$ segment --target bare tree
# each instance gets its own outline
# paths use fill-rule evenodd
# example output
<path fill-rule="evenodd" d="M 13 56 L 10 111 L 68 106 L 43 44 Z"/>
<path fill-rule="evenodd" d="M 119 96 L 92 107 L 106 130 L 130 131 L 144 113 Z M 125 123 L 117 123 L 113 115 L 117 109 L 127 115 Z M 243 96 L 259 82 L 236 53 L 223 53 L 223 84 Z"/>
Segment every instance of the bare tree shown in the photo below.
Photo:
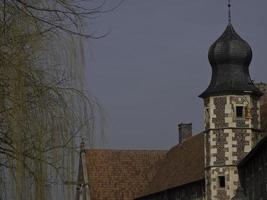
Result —
<path fill-rule="evenodd" d="M 68 194 L 63 198 L 72 197 L 72 186 L 66 191 L 64 184 L 67 180 L 72 180 L 75 175 L 75 161 L 77 146 L 77 140 L 83 133 L 90 143 L 93 143 L 93 136 L 95 113 L 99 107 L 96 101 L 85 93 L 83 86 L 83 41 L 88 38 L 96 39 L 103 37 L 108 33 L 100 35 L 89 29 L 87 22 L 104 13 L 109 12 L 118 7 L 123 1 L 116 2 L 110 9 L 106 1 L 64 0 L 2 0 L 0 6 L 0 106 L 0 199 L 15 199 L 19 200 L 26 199 L 41 200 L 50 199 L 56 188 L 62 188 Z"/>

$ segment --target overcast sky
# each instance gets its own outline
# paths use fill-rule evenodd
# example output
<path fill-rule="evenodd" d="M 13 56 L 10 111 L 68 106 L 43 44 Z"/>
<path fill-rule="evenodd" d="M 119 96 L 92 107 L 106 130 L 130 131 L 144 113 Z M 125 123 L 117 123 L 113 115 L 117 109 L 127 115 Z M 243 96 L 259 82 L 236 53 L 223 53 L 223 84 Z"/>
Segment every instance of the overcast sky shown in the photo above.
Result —
<path fill-rule="evenodd" d="M 177 122 L 193 123 L 194 134 L 200 132 L 203 128 L 203 102 L 198 96 L 208 86 L 211 76 L 211 69 L 207 55 L 209 46 L 221 35 L 227 24 L 227 0 L 126 0 L 118 9 L 95 20 L 93 25 L 100 33 L 110 28 L 112 32 L 106 37 L 98 40 L 91 41 L 86 53 L 88 69 L 88 87 L 92 94 L 97 97 L 104 107 L 108 121 L 106 132 L 106 145 L 99 144 L 98 148 L 141 149 L 167 149 L 178 143 Z M 251 46 L 253 50 L 253 59 L 250 69 L 252 79 L 258 82 L 267 82 L 267 19 L 266 14 L 267 0 L 233 0 L 232 11 L 232 21 L 236 30 Z"/>

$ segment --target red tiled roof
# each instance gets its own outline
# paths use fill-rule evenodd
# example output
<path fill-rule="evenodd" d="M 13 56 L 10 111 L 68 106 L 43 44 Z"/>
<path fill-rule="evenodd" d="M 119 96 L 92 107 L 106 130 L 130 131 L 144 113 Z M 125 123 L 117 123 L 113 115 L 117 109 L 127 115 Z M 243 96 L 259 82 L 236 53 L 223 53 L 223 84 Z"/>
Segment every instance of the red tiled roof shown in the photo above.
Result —
<path fill-rule="evenodd" d="M 137 196 L 144 192 L 144 190 L 155 174 L 159 165 L 163 158 L 166 154 L 166 151 L 152 151 L 130 150 L 86 150 L 86 163 L 89 182 L 91 200 L 133 200 Z"/>
<path fill-rule="evenodd" d="M 204 179 L 204 133 L 196 135 L 180 144 L 173 147 L 167 154 L 166 158 L 162 162 L 160 168 L 153 179 L 151 183 L 146 190 L 143 196 L 159 192 L 168 189 L 180 186 L 197 181 Z"/>

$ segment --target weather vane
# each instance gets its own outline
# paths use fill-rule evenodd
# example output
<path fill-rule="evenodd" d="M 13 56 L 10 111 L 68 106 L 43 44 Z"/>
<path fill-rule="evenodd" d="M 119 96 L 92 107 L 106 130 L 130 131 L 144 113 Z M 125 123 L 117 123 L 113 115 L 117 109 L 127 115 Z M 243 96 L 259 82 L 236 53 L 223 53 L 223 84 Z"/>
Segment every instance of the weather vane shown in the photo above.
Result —
<path fill-rule="evenodd" d="M 231 23 L 231 0 L 228 0 L 228 22 Z"/>

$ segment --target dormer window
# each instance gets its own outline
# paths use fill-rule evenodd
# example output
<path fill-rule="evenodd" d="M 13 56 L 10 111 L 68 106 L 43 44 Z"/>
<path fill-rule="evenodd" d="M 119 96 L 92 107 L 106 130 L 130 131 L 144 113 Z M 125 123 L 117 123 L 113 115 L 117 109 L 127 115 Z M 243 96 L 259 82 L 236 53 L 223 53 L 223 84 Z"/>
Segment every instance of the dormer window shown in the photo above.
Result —
<path fill-rule="evenodd" d="M 244 118 L 244 106 L 236 106 L 236 118 Z"/>

